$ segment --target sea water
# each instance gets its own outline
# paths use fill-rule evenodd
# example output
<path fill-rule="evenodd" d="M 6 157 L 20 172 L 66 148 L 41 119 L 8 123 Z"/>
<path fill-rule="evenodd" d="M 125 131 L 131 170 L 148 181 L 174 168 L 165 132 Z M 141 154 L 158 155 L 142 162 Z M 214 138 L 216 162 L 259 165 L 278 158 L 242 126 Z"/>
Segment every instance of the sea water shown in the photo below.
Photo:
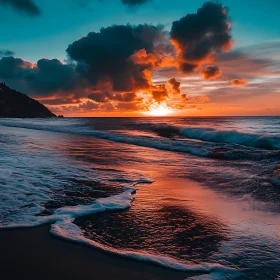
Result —
<path fill-rule="evenodd" d="M 280 117 L 215 118 L 76 118 L 54 119 L 0 119 L 0 228 L 29 227 L 51 222 L 50 233 L 65 239 L 89 245 L 107 252 L 161 265 L 173 269 L 206 273 L 192 279 L 279 279 L 280 272 Z"/>

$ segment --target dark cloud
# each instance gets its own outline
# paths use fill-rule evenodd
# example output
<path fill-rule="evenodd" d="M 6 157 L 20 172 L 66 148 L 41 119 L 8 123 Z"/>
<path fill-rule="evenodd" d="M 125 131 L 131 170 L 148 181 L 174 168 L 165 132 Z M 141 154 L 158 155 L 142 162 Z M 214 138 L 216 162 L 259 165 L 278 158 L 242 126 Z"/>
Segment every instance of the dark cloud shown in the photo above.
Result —
<path fill-rule="evenodd" d="M 226 10 L 221 4 L 210 2 L 206 2 L 197 12 L 196 14 L 189 14 L 177 21 L 173 21 L 170 37 L 172 42 L 178 50 L 178 56 L 177 60 L 180 70 L 185 73 L 189 73 L 193 71 L 203 64 L 214 61 L 216 53 L 226 50 L 226 51 L 230 49 L 232 42 L 230 31 L 229 18 Z"/>
<path fill-rule="evenodd" d="M 124 93 L 119 93 L 101 92 L 95 92 L 97 93 L 92 93 L 88 95 L 88 98 L 95 101 L 95 102 L 102 103 L 107 103 L 111 101 L 128 102 L 136 101 L 137 97 L 136 93 L 132 92 Z"/>
<path fill-rule="evenodd" d="M 101 109 L 99 104 L 89 101 L 87 101 L 80 104 L 72 105 L 54 106 L 51 107 L 51 110 L 56 112 L 57 114 L 61 114 L 65 112 L 67 112 L 67 114 L 74 114 L 87 113 L 92 110 L 97 111 Z"/>
<path fill-rule="evenodd" d="M 88 98 L 96 102 L 101 103 L 105 103 L 109 102 L 110 93 L 106 92 L 99 92 L 95 93 L 92 93 L 88 95 Z"/>
<path fill-rule="evenodd" d="M 31 0 L 0 0 L 0 5 L 5 5 L 10 6 L 16 10 L 22 12 L 23 12 L 30 16 L 37 16 L 41 13 L 39 7 Z"/>
<path fill-rule="evenodd" d="M 164 84 L 162 84 L 154 86 L 152 91 L 151 92 L 153 99 L 158 103 L 160 103 L 168 99 L 168 93 L 166 88 Z"/>
<path fill-rule="evenodd" d="M 134 6 L 144 4 L 151 1 L 152 0 L 121 0 L 122 3 L 129 6 Z"/>
<path fill-rule="evenodd" d="M 247 81 L 244 79 L 233 79 L 232 81 L 231 79 L 231 84 L 234 86 L 243 86 L 247 85 Z"/>
<path fill-rule="evenodd" d="M 0 52 L 0 58 L 4 57 L 13 56 L 15 53 L 12 51 L 4 49 L 1 49 Z"/>
<path fill-rule="evenodd" d="M 17 80 L 21 79 L 25 77 L 27 73 L 29 73 L 32 68 L 32 63 L 27 62 L 23 60 L 20 58 L 15 58 L 11 56 L 9 57 L 3 57 L 0 61 L 0 78 L 4 80 L 9 79 L 13 79 Z"/>
<path fill-rule="evenodd" d="M 143 107 L 141 103 L 132 102 L 128 103 L 121 102 L 117 105 L 116 109 L 121 111 L 125 110 L 126 111 L 139 111 L 143 109 Z"/>
<path fill-rule="evenodd" d="M 62 62 L 56 59 L 48 60 L 50 59 L 42 59 L 37 62 L 37 68 L 34 69 L 34 73 L 32 77 L 30 77 L 30 81 L 34 89 L 39 91 L 48 93 L 49 92 L 54 92 L 60 90 L 66 91 L 70 91 L 76 88 L 77 84 L 77 79 L 75 71 L 70 65 L 63 64 Z"/>
<path fill-rule="evenodd" d="M 91 110 L 95 110 L 99 108 L 100 106 L 99 104 L 92 102 L 88 101 L 84 103 L 83 103 L 78 106 L 78 110 L 79 109 L 86 111 Z"/>
<path fill-rule="evenodd" d="M 118 94 L 118 93 L 114 95 L 114 99 L 121 102 L 131 102 L 136 100 L 137 96 L 134 92 L 128 92 L 130 93 Z"/>
<path fill-rule="evenodd" d="M 42 103 L 46 104 L 47 105 L 55 105 L 76 104 L 80 104 L 81 102 L 81 100 L 80 99 L 66 98 L 56 98 L 52 99 L 37 99 Z"/>
<path fill-rule="evenodd" d="M 67 48 L 67 52 L 70 58 L 77 62 L 77 71 L 84 77 L 85 77 L 92 86 L 100 87 L 100 84 L 109 84 L 112 90 L 121 92 L 132 91 L 141 89 L 145 89 L 151 86 L 151 80 L 150 73 L 157 63 L 157 58 L 154 52 L 155 46 L 164 40 L 163 26 L 140 25 L 136 26 L 126 25 L 114 26 L 103 28 L 98 32 L 93 32 L 73 43 Z"/>
<path fill-rule="evenodd" d="M 31 95 L 41 96 L 46 95 L 46 96 L 58 91 L 64 91 L 68 93 L 75 89 L 76 87 L 81 85 L 82 81 L 71 65 L 64 64 L 60 61 L 56 59 L 48 60 L 50 59 L 41 59 L 35 64 L 25 61 L 20 58 L 10 57 L 3 57 L 0 61 L 0 79 L 4 80 L 17 89 L 27 91 Z"/>
<path fill-rule="evenodd" d="M 172 78 L 168 80 L 168 82 L 172 88 L 174 93 L 177 94 L 181 93 L 180 92 L 180 87 L 181 83 L 174 78 Z"/>
<path fill-rule="evenodd" d="M 222 73 L 218 66 L 208 65 L 210 66 L 208 66 L 200 71 L 201 76 L 203 76 L 204 80 L 209 80 L 218 78 Z"/>

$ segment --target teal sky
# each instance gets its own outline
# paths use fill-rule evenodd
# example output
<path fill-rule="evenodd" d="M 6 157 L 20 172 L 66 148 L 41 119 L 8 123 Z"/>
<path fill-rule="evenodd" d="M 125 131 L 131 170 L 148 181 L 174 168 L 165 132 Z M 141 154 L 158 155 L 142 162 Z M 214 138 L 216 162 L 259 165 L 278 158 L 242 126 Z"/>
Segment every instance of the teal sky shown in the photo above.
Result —
<path fill-rule="evenodd" d="M 128 23 L 133 24 L 147 23 L 156 24 L 164 24 L 169 31 L 172 22 L 182 17 L 188 13 L 195 13 L 205 0 L 154 0 L 146 4 L 133 8 L 129 8 L 125 6 L 118 0 L 105 0 L 101 1 L 93 0 L 33 0 L 40 9 L 41 14 L 31 17 L 8 6 L 0 6 L 1 19 L 0 20 L 0 49 L 7 49 L 13 51 L 17 56 L 29 61 L 35 62 L 41 58 L 57 58 L 63 61 L 66 57 L 65 50 L 70 43 L 92 31 L 97 31 L 102 27 L 106 27 L 115 24 L 124 24 Z M 232 18 L 232 33 L 237 47 L 252 45 L 266 41 L 280 40 L 280 19 L 279 15 L 280 5 L 280 0 L 224 0 L 222 3 L 229 8 L 229 13 Z"/>

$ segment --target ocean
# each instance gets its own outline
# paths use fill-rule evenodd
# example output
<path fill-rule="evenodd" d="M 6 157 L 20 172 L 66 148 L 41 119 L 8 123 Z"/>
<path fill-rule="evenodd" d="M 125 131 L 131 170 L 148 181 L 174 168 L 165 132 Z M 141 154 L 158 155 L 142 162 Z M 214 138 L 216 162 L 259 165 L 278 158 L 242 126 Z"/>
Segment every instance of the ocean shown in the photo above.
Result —
<path fill-rule="evenodd" d="M 0 119 L 0 229 L 30 227 L 51 223 L 50 234 L 74 242 L 82 243 L 116 255 L 152 263 L 176 270 L 201 272 L 203 274 L 190 279 L 280 279 L 280 117 L 202 117 L 198 118 L 160 117 L 146 118 L 69 118 L 47 119 Z"/>

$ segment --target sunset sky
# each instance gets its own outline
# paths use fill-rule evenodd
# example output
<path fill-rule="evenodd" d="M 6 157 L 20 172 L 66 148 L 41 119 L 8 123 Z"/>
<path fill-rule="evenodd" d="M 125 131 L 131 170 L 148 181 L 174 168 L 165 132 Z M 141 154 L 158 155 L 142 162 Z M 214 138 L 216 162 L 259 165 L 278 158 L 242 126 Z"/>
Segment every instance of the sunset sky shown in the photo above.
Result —
<path fill-rule="evenodd" d="M 269 115 L 280 115 L 280 20 L 279 16 L 280 0 L 228 0 L 211 2 L 196 0 L 64 0 L 51 1 L 39 0 L 0 0 L 0 81 L 4 81 L 9 86 L 38 100 L 55 113 L 67 116 L 152 116 L 168 115 L 172 116 Z"/>

